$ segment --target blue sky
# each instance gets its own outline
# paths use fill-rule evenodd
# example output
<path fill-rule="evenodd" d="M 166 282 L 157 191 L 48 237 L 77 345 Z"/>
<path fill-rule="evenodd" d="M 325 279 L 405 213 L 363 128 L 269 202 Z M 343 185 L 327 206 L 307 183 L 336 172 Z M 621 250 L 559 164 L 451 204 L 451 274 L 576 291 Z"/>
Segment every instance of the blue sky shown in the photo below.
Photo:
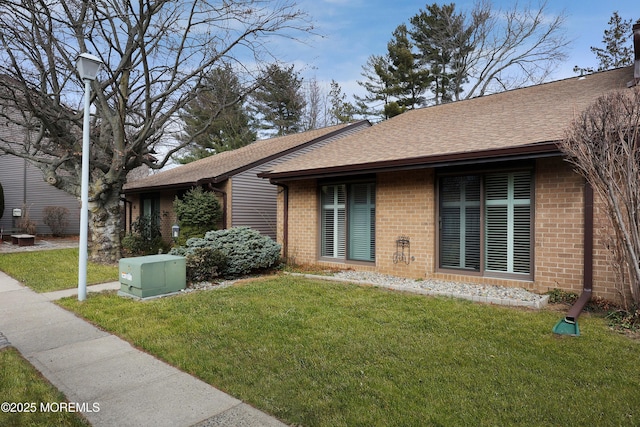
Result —
<path fill-rule="evenodd" d="M 434 1 L 398 0 L 298 0 L 299 6 L 309 14 L 322 37 L 313 37 L 305 44 L 288 42 L 283 60 L 295 64 L 295 68 L 307 80 L 315 77 L 318 81 L 327 85 L 333 79 L 339 83 L 345 93 L 349 95 L 361 90 L 355 81 L 362 80 L 361 71 L 369 56 L 384 54 L 394 29 Z M 640 6 L 637 0 L 548 0 L 548 13 L 557 14 L 564 10 L 566 15 L 565 28 L 567 37 L 571 42 L 568 51 L 568 60 L 560 66 L 554 74 L 552 80 L 575 76 L 573 69 L 575 65 L 597 67 L 595 55 L 589 50 L 590 46 L 602 46 L 603 33 L 613 12 L 617 10 L 622 18 L 637 20 L 640 16 Z M 472 9 L 473 0 L 462 0 L 455 2 L 457 11 Z M 509 7 L 515 2 L 494 0 L 493 5 L 497 7 Z M 532 1 L 534 7 L 539 3 Z M 529 3 L 525 0 L 519 4 Z M 442 4 L 451 2 L 437 2 Z"/>

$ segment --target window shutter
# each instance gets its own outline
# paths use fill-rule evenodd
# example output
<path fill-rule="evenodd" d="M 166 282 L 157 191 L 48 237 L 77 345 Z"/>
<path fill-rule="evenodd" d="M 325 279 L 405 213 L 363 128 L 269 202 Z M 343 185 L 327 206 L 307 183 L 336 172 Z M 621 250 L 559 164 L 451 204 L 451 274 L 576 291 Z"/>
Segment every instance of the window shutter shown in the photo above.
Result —
<path fill-rule="evenodd" d="M 480 180 L 478 176 L 464 176 L 460 177 L 443 177 L 440 182 L 440 244 L 439 248 L 440 262 L 441 268 L 459 268 L 479 270 L 480 264 Z"/>
<path fill-rule="evenodd" d="M 350 185 L 349 190 L 349 258 L 356 260 L 373 261 L 375 258 L 375 188 L 374 184 L 368 183 Z"/>
<path fill-rule="evenodd" d="M 485 268 L 489 271 L 530 274 L 531 242 L 531 173 L 527 171 L 522 172 L 489 174 L 485 178 Z"/>
<path fill-rule="evenodd" d="M 345 201 L 346 197 L 344 185 L 322 186 L 321 202 L 322 206 L 321 243 L 321 256 L 337 258 L 345 258 L 346 211 L 345 210 Z"/>

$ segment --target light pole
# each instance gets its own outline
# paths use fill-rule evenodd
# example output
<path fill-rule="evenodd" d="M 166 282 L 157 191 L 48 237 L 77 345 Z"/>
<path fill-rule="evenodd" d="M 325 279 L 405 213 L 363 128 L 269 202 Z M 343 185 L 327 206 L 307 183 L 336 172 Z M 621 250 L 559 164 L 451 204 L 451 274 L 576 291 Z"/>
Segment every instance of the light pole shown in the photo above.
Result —
<path fill-rule="evenodd" d="M 86 284 L 88 252 L 88 196 L 89 178 L 90 128 L 90 99 L 91 83 L 96 77 L 101 64 L 104 63 L 97 57 L 87 53 L 83 53 L 78 56 L 76 67 L 79 74 L 85 85 L 84 104 L 82 158 L 81 197 L 80 233 L 79 250 L 78 296 L 78 301 L 84 301 L 86 298 Z"/>

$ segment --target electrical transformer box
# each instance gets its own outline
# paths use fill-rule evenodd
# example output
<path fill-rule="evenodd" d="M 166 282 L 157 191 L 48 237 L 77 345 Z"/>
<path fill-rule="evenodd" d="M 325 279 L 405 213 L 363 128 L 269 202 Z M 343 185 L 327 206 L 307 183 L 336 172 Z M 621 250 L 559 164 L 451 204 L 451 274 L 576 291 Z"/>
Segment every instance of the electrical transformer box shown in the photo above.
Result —
<path fill-rule="evenodd" d="M 143 298 L 177 292 L 186 288 L 186 259 L 180 256 L 160 254 L 161 255 L 153 255 L 120 259 L 119 264 L 119 280 L 121 285 L 120 292 Z"/>

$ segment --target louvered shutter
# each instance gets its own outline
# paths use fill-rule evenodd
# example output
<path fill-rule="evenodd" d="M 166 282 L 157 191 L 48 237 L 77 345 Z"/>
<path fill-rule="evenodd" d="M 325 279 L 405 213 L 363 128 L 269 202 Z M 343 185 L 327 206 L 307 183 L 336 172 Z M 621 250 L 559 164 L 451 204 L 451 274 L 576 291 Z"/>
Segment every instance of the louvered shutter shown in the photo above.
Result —
<path fill-rule="evenodd" d="M 480 263 L 480 182 L 479 176 L 463 176 L 461 177 L 443 177 L 440 182 L 440 238 L 439 255 L 441 268 L 461 268 L 479 271 Z"/>
<path fill-rule="evenodd" d="M 527 171 L 522 172 L 487 174 L 485 180 L 485 270 L 490 271 L 512 273 L 530 273 L 531 243 L 531 174 Z"/>
<path fill-rule="evenodd" d="M 325 257 L 340 258 L 345 258 L 346 217 L 345 202 L 346 197 L 344 185 L 334 185 L 330 186 L 323 186 L 321 190 L 321 203 L 322 207 L 321 211 L 321 256 Z"/>
<path fill-rule="evenodd" d="M 368 261 L 373 261 L 375 257 L 375 184 L 367 183 L 350 184 L 349 191 L 349 209 L 348 213 L 349 217 L 349 259 Z"/>

